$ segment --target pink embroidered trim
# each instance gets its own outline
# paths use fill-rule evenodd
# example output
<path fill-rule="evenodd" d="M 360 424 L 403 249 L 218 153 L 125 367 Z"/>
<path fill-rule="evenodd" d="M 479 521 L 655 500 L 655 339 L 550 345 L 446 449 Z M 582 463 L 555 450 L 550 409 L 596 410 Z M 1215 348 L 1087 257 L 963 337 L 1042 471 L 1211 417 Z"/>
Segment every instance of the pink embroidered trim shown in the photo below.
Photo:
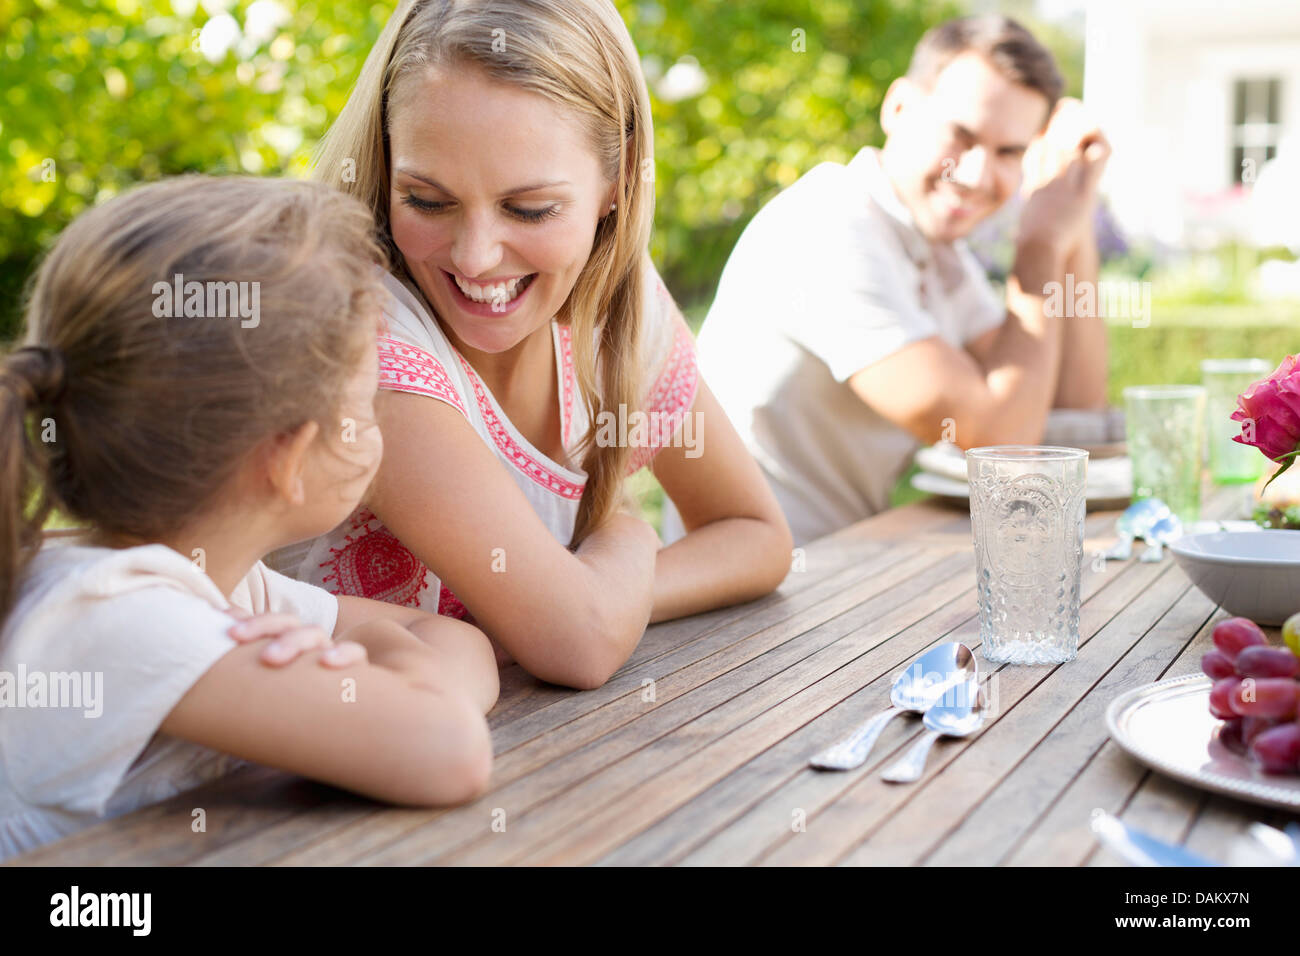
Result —
<path fill-rule="evenodd" d="M 571 439 L 571 425 L 573 409 L 574 381 L 574 371 L 571 340 L 572 330 L 568 325 L 562 325 L 558 327 L 563 375 L 561 382 L 561 402 L 563 410 L 562 443 L 567 450 Z"/>
<path fill-rule="evenodd" d="M 393 535 L 369 509 L 361 508 L 354 514 L 343 547 L 330 549 L 330 557 L 319 566 L 330 570 L 321 581 L 330 593 L 363 597 L 409 607 L 420 607 L 420 594 L 428 587 L 430 576 L 429 569 Z M 465 607 L 447 587 L 443 586 L 439 593 L 438 614 L 473 622 L 473 618 Z"/>
<path fill-rule="evenodd" d="M 581 500 L 584 485 L 572 482 L 554 473 L 534 458 L 514 441 L 506 426 L 493 410 L 491 400 L 485 388 L 469 363 L 457 352 L 457 358 L 469 379 L 486 426 L 499 450 L 513 465 L 540 486 L 562 497 L 573 500 Z"/>
<path fill-rule="evenodd" d="M 354 515 L 342 546 L 330 549 L 330 557 L 319 566 L 328 570 L 321 583 L 330 593 L 364 597 L 410 607 L 419 607 L 420 593 L 427 587 L 429 571 L 368 509 L 361 508 Z"/>
<path fill-rule="evenodd" d="M 379 339 L 379 356 L 380 360 L 379 387 L 423 395 L 441 400 L 454 407 L 465 415 L 465 409 L 446 370 L 438 359 L 425 350 L 385 335 Z"/>
<path fill-rule="evenodd" d="M 645 403 L 648 413 L 659 413 L 658 423 L 660 427 L 652 432 L 649 443 L 634 448 L 629 464 L 628 474 L 632 474 L 648 463 L 661 448 L 669 444 L 693 403 L 698 387 L 698 368 L 692 336 L 684 321 L 677 317 L 673 346 L 664 369 L 651 391 Z M 660 282 L 660 289 L 666 294 L 666 290 Z"/>

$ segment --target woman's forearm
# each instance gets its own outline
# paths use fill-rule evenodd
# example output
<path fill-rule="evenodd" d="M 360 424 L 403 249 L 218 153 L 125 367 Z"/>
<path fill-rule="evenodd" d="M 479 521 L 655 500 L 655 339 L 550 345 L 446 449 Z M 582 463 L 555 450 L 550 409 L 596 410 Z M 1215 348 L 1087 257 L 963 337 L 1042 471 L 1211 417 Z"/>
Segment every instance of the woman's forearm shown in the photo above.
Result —
<path fill-rule="evenodd" d="M 650 525 L 628 515 L 618 513 L 589 535 L 574 554 L 583 573 L 556 577 L 556 592 L 538 610 L 536 621 L 539 633 L 550 637 L 515 652 L 514 657 L 528 672 L 551 682 L 582 689 L 598 688 L 623 664 L 639 642 L 649 618 L 658 539 Z"/>
<path fill-rule="evenodd" d="M 792 543 L 787 529 L 756 518 L 734 517 L 719 520 L 696 529 L 658 553 L 655 570 L 654 599 L 651 621 L 658 622 L 755 599 L 771 592 L 781 583 L 790 567 Z"/>

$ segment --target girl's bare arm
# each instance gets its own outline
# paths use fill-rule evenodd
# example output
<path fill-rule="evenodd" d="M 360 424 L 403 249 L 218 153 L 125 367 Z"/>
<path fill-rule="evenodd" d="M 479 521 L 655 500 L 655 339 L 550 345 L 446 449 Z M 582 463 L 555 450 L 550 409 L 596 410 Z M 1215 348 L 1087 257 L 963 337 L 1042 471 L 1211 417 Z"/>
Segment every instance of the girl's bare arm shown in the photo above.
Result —
<path fill-rule="evenodd" d="M 403 625 L 379 619 L 352 629 L 348 639 L 364 644 L 371 659 L 341 671 L 320 667 L 317 658 L 326 651 L 312 651 L 278 669 L 261 663 L 257 643 L 238 646 L 217 661 L 177 704 L 160 727 L 161 732 L 243 758 L 298 774 L 388 802 L 411 805 L 440 805 L 464 802 L 484 792 L 489 781 L 492 755 L 490 735 L 478 704 L 469 695 L 445 689 L 437 654 Z"/>

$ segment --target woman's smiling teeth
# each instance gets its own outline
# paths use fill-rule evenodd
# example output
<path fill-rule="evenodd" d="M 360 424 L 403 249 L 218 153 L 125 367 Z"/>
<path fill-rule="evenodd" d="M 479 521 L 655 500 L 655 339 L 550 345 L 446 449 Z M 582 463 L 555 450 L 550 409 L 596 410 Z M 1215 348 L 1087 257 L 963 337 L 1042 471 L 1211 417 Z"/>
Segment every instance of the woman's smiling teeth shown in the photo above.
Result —
<path fill-rule="evenodd" d="M 518 277 L 502 282 L 481 285 L 463 280 L 459 275 L 451 274 L 461 292 L 469 299 L 482 303 L 508 303 L 514 300 L 531 282 L 535 274 Z"/>

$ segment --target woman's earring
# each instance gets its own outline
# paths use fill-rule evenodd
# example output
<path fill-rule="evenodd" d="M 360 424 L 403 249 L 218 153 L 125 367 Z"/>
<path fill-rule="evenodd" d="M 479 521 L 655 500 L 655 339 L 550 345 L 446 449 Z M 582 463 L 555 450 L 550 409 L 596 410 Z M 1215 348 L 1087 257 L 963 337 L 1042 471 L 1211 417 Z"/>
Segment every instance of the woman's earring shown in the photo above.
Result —
<path fill-rule="evenodd" d="M 609 212 L 614 212 L 617 207 L 617 202 L 612 202 L 609 207 Z"/>

